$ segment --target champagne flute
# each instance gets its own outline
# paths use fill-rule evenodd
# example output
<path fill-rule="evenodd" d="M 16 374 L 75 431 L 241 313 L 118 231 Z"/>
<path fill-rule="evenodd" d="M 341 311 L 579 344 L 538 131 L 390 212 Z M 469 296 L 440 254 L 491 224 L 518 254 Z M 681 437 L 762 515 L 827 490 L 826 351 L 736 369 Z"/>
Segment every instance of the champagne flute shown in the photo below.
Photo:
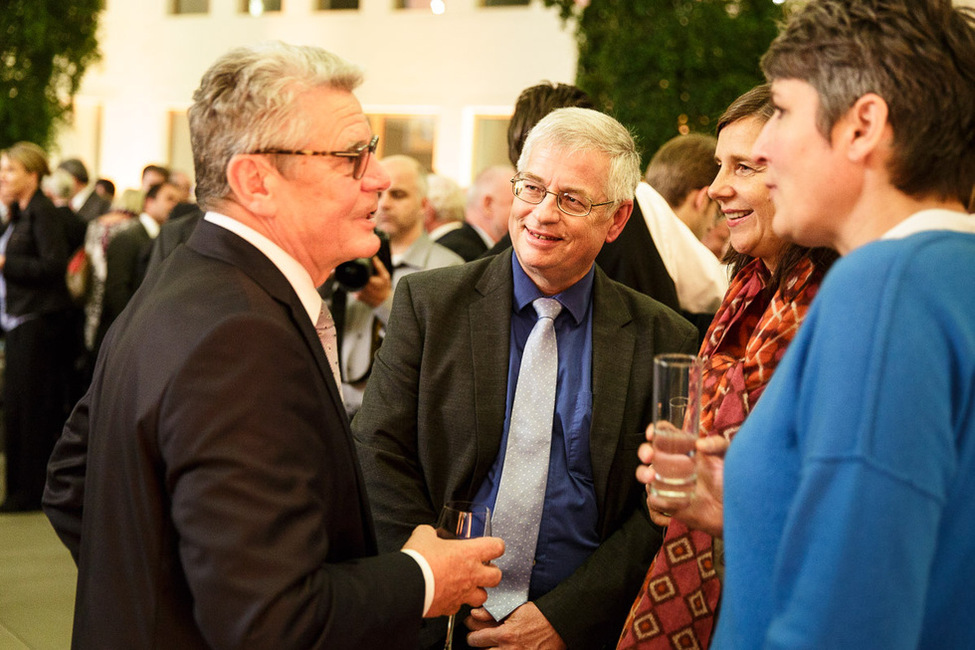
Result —
<path fill-rule="evenodd" d="M 491 536 L 491 517 L 489 507 L 468 501 L 449 501 L 444 504 L 437 522 L 436 529 L 438 537 L 445 539 L 462 539 Z M 452 642 L 455 620 L 455 615 L 450 615 L 447 624 L 447 632 L 444 650 L 452 650 Z"/>

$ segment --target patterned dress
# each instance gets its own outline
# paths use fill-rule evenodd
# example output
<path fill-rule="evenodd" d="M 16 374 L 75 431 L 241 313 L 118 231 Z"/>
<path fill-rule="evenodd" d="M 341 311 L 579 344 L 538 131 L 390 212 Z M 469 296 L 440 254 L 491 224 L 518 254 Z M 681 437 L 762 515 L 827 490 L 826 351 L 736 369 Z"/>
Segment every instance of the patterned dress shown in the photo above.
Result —
<path fill-rule="evenodd" d="M 803 319 L 824 275 L 808 258 L 803 258 L 771 299 L 764 290 L 770 277 L 763 261 L 755 259 L 742 268 L 735 277 L 708 331 L 700 352 L 704 362 L 701 435 L 722 435 L 731 440 L 762 393 Z M 721 589 L 712 536 L 690 529 L 674 518 L 668 527 L 664 541 L 648 573 L 629 615 L 618 645 L 618 650 L 687 648 L 692 649 L 708 647 L 715 620 Z"/>

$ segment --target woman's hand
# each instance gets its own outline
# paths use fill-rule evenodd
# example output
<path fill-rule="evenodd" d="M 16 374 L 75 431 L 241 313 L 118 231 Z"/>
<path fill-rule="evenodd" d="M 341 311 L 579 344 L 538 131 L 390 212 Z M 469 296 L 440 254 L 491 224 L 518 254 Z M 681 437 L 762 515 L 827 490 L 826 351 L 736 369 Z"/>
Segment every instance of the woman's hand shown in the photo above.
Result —
<path fill-rule="evenodd" d="M 636 478 L 647 486 L 647 503 L 651 518 L 658 525 L 667 526 L 672 518 L 677 518 L 690 528 L 700 530 L 719 538 L 723 536 L 723 479 L 724 457 L 730 443 L 722 436 L 716 435 L 700 438 L 696 443 L 695 463 L 697 474 L 693 495 L 688 498 L 673 498 L 657 496 L 651 493 L 650 486 L 656 476 L 652 467 L 654 451 L 652 446 L 653 426 L 649 425 L 646 432 L 647 442 L 639 446 L 638 455 L 642 464 L 636 470 Z"/>

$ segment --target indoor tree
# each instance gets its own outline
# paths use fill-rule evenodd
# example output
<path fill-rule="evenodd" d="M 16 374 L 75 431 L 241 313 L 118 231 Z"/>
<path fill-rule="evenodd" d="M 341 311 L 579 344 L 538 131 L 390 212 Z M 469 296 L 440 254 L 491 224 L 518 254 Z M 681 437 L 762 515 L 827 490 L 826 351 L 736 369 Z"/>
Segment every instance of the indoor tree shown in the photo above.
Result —
<path fill-rule="evenodd" d="M 103 0 L 5 0 L 0 16 L 0 148 L 25 139 L 46 147 L 55 136 L 57 126 L 70 117 L 73 97 L 80 85 L 85 70 L 99 58 L 96 35 Z"/>
<path fill-rule="evenodd" d="M 758 62 L 777 32 L 777 22 L 785 16 L 783 6 L 770 0 L 545 0 L 546 5 L 558 7 L 562 17 L 575 25 L 579 56 L 576 84 L 590 93 L 597 103 L 634 131 L 646 163 L 659 146 L 675 135 L 693 131 L 713 134 L 716 120 L 734 98 L 763 80 Z"/>

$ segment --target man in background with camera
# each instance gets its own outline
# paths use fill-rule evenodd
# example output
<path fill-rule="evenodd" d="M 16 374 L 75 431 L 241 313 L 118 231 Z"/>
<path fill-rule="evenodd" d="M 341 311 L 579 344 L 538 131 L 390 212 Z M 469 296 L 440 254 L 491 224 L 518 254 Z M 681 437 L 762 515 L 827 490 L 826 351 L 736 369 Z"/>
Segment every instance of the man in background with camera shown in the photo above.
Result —
<path fill-rule="evenodd" d="M 373 260 L 373 272 L 367 283 L 356 291 L 348 293 L 340 346 L 340 364 L 343 383 L 342 389 L 344 402 L 350 417 L 358 410 L 376 351 L 383 338 L 391 309 L 393 292 L 401 278 L 417 271 L 464 264 L 463 258 L 431 240 L 424 229 L 424 210 L 428 202 L 426 172 L 418 161 L 408 156 L 395 155 L 380 161 L 391 179 L 391 186 L 381 193 L 376 218 L 377 229 L 388 235 L 391 268 L 387 268 L 379 254 Z"/>

